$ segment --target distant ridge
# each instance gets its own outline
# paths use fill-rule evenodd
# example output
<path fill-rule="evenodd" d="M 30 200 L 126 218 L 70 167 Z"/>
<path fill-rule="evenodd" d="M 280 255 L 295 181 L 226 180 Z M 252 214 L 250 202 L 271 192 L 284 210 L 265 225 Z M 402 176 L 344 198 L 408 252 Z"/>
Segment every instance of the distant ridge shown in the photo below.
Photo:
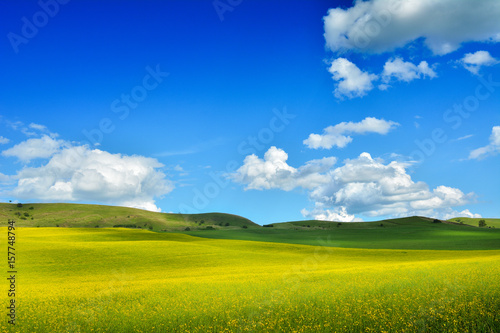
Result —
<path fill-rule="evenodd" d="M 345 228 L 356 229 L 367 229 L 380 227 L 382 225 L 385 227 L 392 227 L 404 225 L 413 225 L 418 226 L 423 224 L 434 223 L 454 224 L 455 225 L 474 226 L 447 220 L 443 220 L 425 217 L 426 216 L 412 216 L 410 217 L 398 218 L 367 222 L 336 222 L 320 220 L 312 220 L 296 221 L 282 222 L 265 225 L 263 227 L 273 227 L 279 229 L 295 229 L 299 228 L 324 229 L 330 229 L 342 226 Z"/>
<path fill-rule="evenodd" d="M 156 231 L 185 231 L 187 227 L 190 230 L 231 229 L 252 228 L 261 226 L 245 218 L 236 215 L 220 213 L 190 214 L 179 214 L 154 212 L 133 208 L 113 206 L 86 204 L 58 203 L 25 203 L 18 207 L 18 204 L 0 203 L 0 225 L 6 226 L 8 219 L 15 219 L 18 226 L 29 227 L 83 227 L 104 228 L 115 227 L 138 228 Z"/>
<path fill-rule="evenodd" d="M 459 225 L 466 227 L 478 227 L 479 218 L 455 218 L 448 220 L 439 220 L 422 216 L 416 216 L 367 222 L 346 222 L 315 220 L 291 221 L 274 223 L 261 226 L 244 217 L 231 214 L 221 213 L 183 214 L 153 212 L 134 208 L 91 204 L 59 203 L 24 203 L 20 205 L 12 203 L 0 203 L 0 226 L 6 226 L 9 219 L 15 219 L 18 226 L 27 227 L 93 227 L 103 228 L 118 227 L 146 229 L 159 232 L 164 231 L 192 231 L 222 229 L 226 230 L 269 227 L 282 230 L 286 229 L 297 230 L 303 229 L 312 230 L 330 230 L 340 227 L 351 229 L 369 229 L 378 228 L 382 225 L 388 227 L 419 225 L 439 222 L 444 224 Z M 487 227 L 500 228 L 500 219 L 491 219 L 486 219 Z"/>

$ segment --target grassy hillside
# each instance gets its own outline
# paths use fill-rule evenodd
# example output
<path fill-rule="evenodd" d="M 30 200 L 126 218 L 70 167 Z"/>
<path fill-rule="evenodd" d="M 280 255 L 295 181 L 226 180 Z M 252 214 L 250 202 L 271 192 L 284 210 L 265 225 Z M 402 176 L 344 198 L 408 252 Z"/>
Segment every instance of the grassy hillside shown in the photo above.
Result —
<path fill-rule="evenodd" d="M 8 219 L 16 219 L 18 226 L 33 227 L 71 227 L 104 228 L 119 227 L 138 228 L 160 232 L 182 232 L 187 234 L 206 238 L 247 240 L 312 245 L 325 245 L 333 247 L 382 249 L 406 249 L 465 250 L 500 249 L 500 227 L 495 229 L 472 227 L 466 223 L 437 223 L 432 219 L 421 217 L 413 217 L 372 222 L 346 223 L 313 220 L 278 223 L 262 227 L 240 216 L 218 213 L 196 214 L 177 214 L 159 213 L 124 207 L 78 204 L 23 204 L 21 208 L 14 204 L 2 204 L 0 206 L 0 225 L 6 226 Z M 487 219 L 487 224 L 494 224 L 495 220 Z"/>
<path fill-rule="evenodd" d="M 18 282 L 16 299 L 18 323 L 13 331 L 24 332 L 384 332 L 498 332 L 500 328 L 500 289 L 495 282 L 500 273 L 500 251 L 418 251 L 351 249 L 231 240 L 217 240 L 172 233 L 155 233 L 144 230 L 79 228 L 18 228 L 17 233 Z M 9 332 L 7 320 L 1 320 L 0 332 Z M 6 292 L 0 296 L 3 305 L 9 302 Z M 0 228 L 0 233 L 6 235 L 6 228 Z"/>
<path fill-rule="evenodd" d="M 0 226 L 5 226 L 8 219 L 16 219 L 18 226 L 33 227 L 94 227 L 105 228 L 117 226 L 146 229 L 156 231 L 180 231 L 188 227 L 192 230 L 202 230 L 208 227 L 216 229 L 223 228 L 230 229 L 246 227 L 250 228 L 259 226 L 249 220 L 239 216 L 219 213 L 197 214 L 178 214 L 160 213 L 125 207 L 81 204 L 66 204 L 62 203 L 52 204 L 23 204 L 21 208 L 14 204 L 0 203 Z"/>
<path fill-rule="evenodd" d="M 500 228 L 500 219 L 486 218 L 475 218 L 461 217 L 457 217 L 449 220 L 451 221 L 464 224 L 473 226 L 478 227 L 479 220 L 485 220 L 486 224 L 486 228 L 491 227 Z"/>
<path fill-rule="evenodd" d="M 500 249 L 500 229 L 474 228 L 469 226 L 444 223 L 434 223 L 433 219 L 422 217 L 410 217 L 376 222 L 354 223 L 343 223 L 319 221 L 304 221 L 280 223 L 273 224 L 273 227 L 267 227 L 242 230 L 220 230 L 216 232 L 198 231 L 189 232 L 190 235 L 211 238 L 247 240 L 274 242 L 283 242 L 295 244 L 316 245 L 351 248 L 390 249 L 421 249 L 444 250 L 459 250 Z"/>

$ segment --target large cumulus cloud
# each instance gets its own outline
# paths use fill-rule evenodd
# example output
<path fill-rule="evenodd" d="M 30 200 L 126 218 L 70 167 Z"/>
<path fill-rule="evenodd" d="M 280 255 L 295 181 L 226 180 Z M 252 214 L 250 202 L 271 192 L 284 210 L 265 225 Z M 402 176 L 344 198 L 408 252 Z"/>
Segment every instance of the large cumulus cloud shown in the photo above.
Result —
<path fill-rule="evenodd" d="M 41 158 L 45 159 L 40 165 L 36 166 L 27 165 L 11 177 L 17 183 L 8 193 L 16 198 L 44 201 L 86 201 L 120 205 L 156 211 L 160 210 L 155 204 L 155 198 L 167 194 L 173 189 L 173 185 L 160 169 L 164 166 L 155 159 L 137 155 L 131 156 L 111 153 L 97 149 L 91 149 L 87 146 L 74 146 L 67 142 L 55 139 L 44 135 L 41 139 L 29 139 L 3 152 L 4 156 L 17 157 L 20 161 L 25 162 L 35 158 Z"/>
<path fill-rule="evenodd" d="M 370 1 L 356 1 L 354 6 L 346 9 L 338 8 L 332 8 L 324 18 L 324 35 L 327 47 L 335 52 L 351 50 L 359 52 L 376 53 L 388 52 L 421 38 L 426 46 L 436 55 L 442 55 L 455 51 L 465 42 L 477 41 L 482 42 L 487 41 L 500 42 L 500 2 L 496 0 L 480 0 L 476 1 L 458 0 L 423 0 L 413 1 L 391 0 L 372 0 Z"/>
<path fill-rule="evenodd" d="M 370 216 L 380 216 L 387 215 L 398 216 L 423 215 L 442 218 L 457 213 L 452 209 L 474 201 L 474 193 L 465 194 L 459 189 L 441 185 L 431 190 L 426 183 L 419 181 L 415 182 L 407 172 L 408 164 L 396 161 L 386 162 L 380 159 L 375 159 L 368 153 L 362 153 L 357 158 L 345 160 L 342 166 L 334 167 L 336 159 L 332 157 L 310 161 L 299 167 L 295 168 L 287 164 L 288 155 L 281 149 L 272 146 L 261 159 L 254 154 L 246 157 L 242 166 L 229 176 L 233 181 L 244 185 L 247 190 L 281 189 L 287 191 L 299 188 L 308 190 L 308 196 L 314 205 L 312 209 L 303 209 L 302 214 L 307 217 L 326 220 L 349 221 L 360 221 L 359 215 Z"/>

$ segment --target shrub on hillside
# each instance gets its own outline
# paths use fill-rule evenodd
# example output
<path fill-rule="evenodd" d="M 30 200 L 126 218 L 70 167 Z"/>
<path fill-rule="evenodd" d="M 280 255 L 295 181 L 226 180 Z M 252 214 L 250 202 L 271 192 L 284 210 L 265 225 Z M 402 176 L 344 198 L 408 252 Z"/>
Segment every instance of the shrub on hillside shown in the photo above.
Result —
<path fill-rule="evenodd" d="M 117 224 L 112 226 L 115 228 L 141 228 L 141 227 L 134 224 Z"/>

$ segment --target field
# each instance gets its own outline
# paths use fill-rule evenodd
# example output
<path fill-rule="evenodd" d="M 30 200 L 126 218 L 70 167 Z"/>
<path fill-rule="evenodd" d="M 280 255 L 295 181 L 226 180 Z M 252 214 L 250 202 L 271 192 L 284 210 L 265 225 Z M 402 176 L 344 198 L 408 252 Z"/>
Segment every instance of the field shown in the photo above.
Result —
<path fill-rule="evenodd" d="M 202 238 L 187 234 L 151 232 L 147 230 L 116 228 L 17 228 L 17 326 L 10 328 L 5 317 L 0 323 L 0 331 L 5 332 L 498 332 L 500 328 L 500 289 L 497 282 L 500 271 L 500 251 L 498 230 L 437 224 L 424 227 L 417 238 L 427 230 L 430 236 L 435 230 L 432 248 L 442 239 L 459 236 L 459 227 L 474 245 L 467 250 L 423 250 L 407 249 L 401 241 L 399 249 L 361 248 L 340 248 L 332 233 L 321 236 L 320 230 L 304 231 L 284 230 L 296 241 L 301 233 L 308 243 L 315 239 L 316 246 L 278 242 L 278 234 L 259 234 L 259 238 L 270 237 L 274 242 Z M 357 247 L 373 242 L 384 243 L 380 235 L 370 240 L 366 233 Z M 417 247 L 418 241 L 408 235 L 409 248 Z M 484 250 L 478 239 L 489 239 L 488 250 Z M 212 235 L 237 232 L 229 230 L 212 230 Z M 397 226 L 373 230 L 397 230 Z M 355 238 L 350 241 L 339 245 L 354 245 Z M 1 304 L 8 304 L 6 291 Z M 417 226 L 405 230 L 411 233 Z M 486 233 L 475 233 L 471 230 L 479 230 Z M 273 228 L 260 228 L 268 232 Z"/>

